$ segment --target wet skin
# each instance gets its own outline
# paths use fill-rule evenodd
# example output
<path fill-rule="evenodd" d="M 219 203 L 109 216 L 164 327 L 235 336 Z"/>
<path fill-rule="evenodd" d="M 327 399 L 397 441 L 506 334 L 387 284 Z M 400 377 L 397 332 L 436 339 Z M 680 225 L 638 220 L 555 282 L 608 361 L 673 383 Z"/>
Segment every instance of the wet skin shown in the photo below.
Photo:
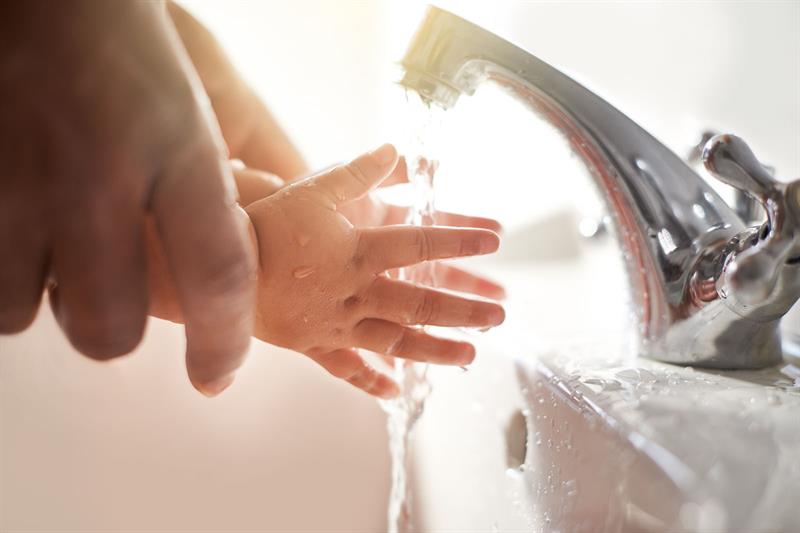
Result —
<path fill-rule="evenodd" d="M 356 348 L 362 348 L 392 357 L 450 365 L 468 365 L 476 355 L 470 343 L 439 338 L 410 325 L 458 326 L 484 328 L 501 324 L 505 312 L 497 303 L 391 279 L 386 272 L 425 261 L 491 253 L 496 250 L 500 240 L 491 230 L 444 227 L 418 227 L 397 225 L 357 227 L 341 212 L 351 205 L 353 212 L 367 213 L 376 201 L 367 193 L 390 175 L 396 180 L 397 153 L 390 144 L 344 165 L 284 187 L 272 195 L 246 205 L 259 255 L 258 293 L 255 310 L 255 334 L 259 339 L 306 354 L 334 375 L 375 396 L 390 397 L 399 391 L 396 383 L 367 363 Z M 446 286 L 492 297 L 502 296 L 502 289 L 495 284 L 451 267 L 441 269 Z M 169 280 L 150 282 L 157 292 L 151 296 L 154 314 L 180 321 L 176 306 L 169 306 Z M 496 228 L 496 221 L 448 214 L 449 220 Z M 152 268 L 151 277 L 164 279 L 163 269 Z M 253 171 L 241 171 L 240 180 L 249 172 L 247 185 L 253 186 Z M 223 388 L 233 380 L 232 372 L 219 384 Z M 378 213 L 388 213 L 394 208 L 374 209 Z M 265 182 L 260 189 L 267 191 L 272 185 Z"/>
<path fill-rule="evenodd" d="M 299 332 L 294 340 L 276 330 L 265 317 L 281 311 L 282 300 L 270 304 L 270 293 L 284 294 L 274 262 L 284 261 L 297 287 L 320 287 L 324 268 L 298 278 L 291 274 L 299 268 L 330 262 L 324 254 L 301 259 L 290 246 L 292 260 L 265 256 L 265 246 L 273 253 L 282 236 L 274 234 L 275 212 L 299 209 L 283 223 L 307 228 L 302 209 L 331 225 L 332 234 L 354 258 L 336 257 L 338 265 L 363 263 L 364 248 L 344 247 L 345 242 L 401 242 L 407 234 L 353 229 L 397 223 L 403 219 L 402 209 L 386 207 L 370 196 L 342 205 L 319 205 L 326 180 L 295 193 L 292 184 L 273 198 L 270 194 L 288 182 L 309 172 L 301 156 L 255 94 L 240 77 L 210 33 L 187 13 L 172 3 L 91 0 L 60 2 L 36 0 L 3 4 L 0 12 L 0 162 L 4 167 L 0 189 L 0 333 L 22 332 L 33 321 L 46 285 L 57 320 L 75 348 L 89 357 L 103 360 L 129 353 L 140 342 L 148 313 L 185 322 L 187 372 L 194 387 L 211 396 L 224 389 L 243 360 L 252 335 L 313 355 L 335 374 L 379 395 L 389 389 L 372 384 L 354 364 L 353 347 L 370 344 L 420 359 L 417 351 L 401 351 L 385 343 L 389 334 L 348 322 L 316 336 Z M 347 300 L 350 320 L 358 316 L 405 326 L 406 319 L 371 317 L 361 299 L 372 278 L 384 277 L 373 264 L 371 274 L 353 267 L 341 305 Z M 496 298 L 503 292 L 497 285 L 454 268 L 440 266 L 444 286 Z M 495 221 L 444 214 L 441 223 L 497 229 Z M 326 319 L 322 309 L 310 309 L 306 315 Z M 241 160 L 246 167 L 232 172 L 231 159 Z M 313 238 L 303 249 L 316 250 Z M 440 359 L 456 356 L 442 352 Z"/>

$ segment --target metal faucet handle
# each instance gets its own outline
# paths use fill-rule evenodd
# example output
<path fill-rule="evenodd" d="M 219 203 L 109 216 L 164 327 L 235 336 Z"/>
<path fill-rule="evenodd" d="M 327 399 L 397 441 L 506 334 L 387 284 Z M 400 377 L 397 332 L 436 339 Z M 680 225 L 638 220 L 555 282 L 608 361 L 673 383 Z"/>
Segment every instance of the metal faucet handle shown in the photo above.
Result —
<path fill-rule="evenodd" d="M 767 221 L 761 227 L 754 245 L 739 253 L 728 267 L 729 279 L 739 301 L 752 305 L 763 301 L 772 294 L 785 264 L 794 264 L 800 262 L 800 180 L 789 183 L 780 182 L 774 179 L 768 168 L 761 164 L 747 145 L 740 137 L 724 134 L 712 137 L 703 148 L 703 159 L 706 169 L 717 179 L 752 196 L 760 202 L 767 214 Z"/>

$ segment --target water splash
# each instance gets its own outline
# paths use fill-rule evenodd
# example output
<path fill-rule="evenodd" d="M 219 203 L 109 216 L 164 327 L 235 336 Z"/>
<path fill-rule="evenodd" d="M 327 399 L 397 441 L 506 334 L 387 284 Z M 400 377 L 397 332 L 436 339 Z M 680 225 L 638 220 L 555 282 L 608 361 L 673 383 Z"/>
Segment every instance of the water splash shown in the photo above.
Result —
<path fill-rule="evenodd" d="M 392 464 L 392 486 L 389 503 L 387 529 L 389 533 L 401 533 L 411 531 L 411 514 L 412 504 L 409 480 L 410 468 L 410 433 L 423 412 L 425 401 L 432 389 L 427 375 L 428 365 L 423 363 L 415 363 L 398 358 L 394 362 L 393 377 L 401 386 L 402 393 L 396 399 L 380 401 L 388 416 L 387 426 Z M 419 100 L 408 101 L 412 107 L 410 111 L 414 118 L 422 114 L 420 122 L 422 126 L 410 140 L 409 146 L 405 149 L 410 183 L 414 190 L 415 203 L 409 210 L 406 223 L 417 225 L 431 225 L 435 223 L 434 189 L 433 182 L 439 162 L 426 155 L 435 150 L 431 145 L 440 121 L 440 110 L 429 107 Z M 436 286 L 435 262 L 427 262 L 413 267 L 401 269 L 398 277 L 421 285 Z"/>

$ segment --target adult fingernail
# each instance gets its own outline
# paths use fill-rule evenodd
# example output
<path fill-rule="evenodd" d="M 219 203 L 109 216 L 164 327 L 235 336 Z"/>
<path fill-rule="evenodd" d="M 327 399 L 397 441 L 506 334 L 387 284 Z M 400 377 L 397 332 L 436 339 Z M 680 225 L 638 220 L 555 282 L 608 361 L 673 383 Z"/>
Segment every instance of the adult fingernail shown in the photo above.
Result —
<path fill-rule="evenodd" d="M 196 386 L 201 393 L 208 397 L 214 397 L 220 394 L 232 384 L 235 377 L 235 373 L 232 373 L 207 383 Z"/>
<path fill-rule="evenodd" d="M 370 154 L 378 164 L 383 165 L 387 165 L 395 160 L 397 156 L 397 152 L 392 144 L 387 143 L 372 151 Z"/>

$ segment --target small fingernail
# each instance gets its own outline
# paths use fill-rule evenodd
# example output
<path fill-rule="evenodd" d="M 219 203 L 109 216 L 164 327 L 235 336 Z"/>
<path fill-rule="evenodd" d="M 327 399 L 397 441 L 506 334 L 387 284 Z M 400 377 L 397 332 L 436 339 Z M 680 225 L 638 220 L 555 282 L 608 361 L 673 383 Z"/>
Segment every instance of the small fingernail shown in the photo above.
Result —
<path fill-rule="evenodd" d="M 505 311 L 502 306 L 496 305 L 498 306 L 493 306 L 492 310 L 489 313 L 489 320 L 494 327 L 503 323 L 505 319 Z"/>
<path fill-rule="evenodd" d="M 493 233 L 489 233 L 482 236 L 479 242 L 479 247 L 480 253 L 490 253 L 496 251 L 499 247 L 499 237 Z"/>
<path fill-rule="evenodd" d="M 220 394 L 232 384 L 235 377 L 235 372 L 227 375 L 207 383 L 200 385 L 196 385 L 196 388 L 203 394 L 208 397 L 214 397 Z"/>
<path fill-rule="evenodd" d="M 387 165 L 395 160 L 397 154 L 396 150 L 392 144 L 387 143 L 372 151 L 370 154 L 375 160 L 375 161 L 381 165 Z"/>
<path fill-rule="evenodd" d="M 463 346 L 461 355 L 458 359 L 457 364 L 461 366 L 471 364 L 474 360 L 476 355 L 475 348 L 470 344 L 466 343 L 461 345 Z"/>
<path fill-rule="evenodd" d="M 394 382 L 389 388 L 383 391 L 378 396 L 383 399 L 393 399 L 400 395 L 400 390 L 399 386 Z"/>

